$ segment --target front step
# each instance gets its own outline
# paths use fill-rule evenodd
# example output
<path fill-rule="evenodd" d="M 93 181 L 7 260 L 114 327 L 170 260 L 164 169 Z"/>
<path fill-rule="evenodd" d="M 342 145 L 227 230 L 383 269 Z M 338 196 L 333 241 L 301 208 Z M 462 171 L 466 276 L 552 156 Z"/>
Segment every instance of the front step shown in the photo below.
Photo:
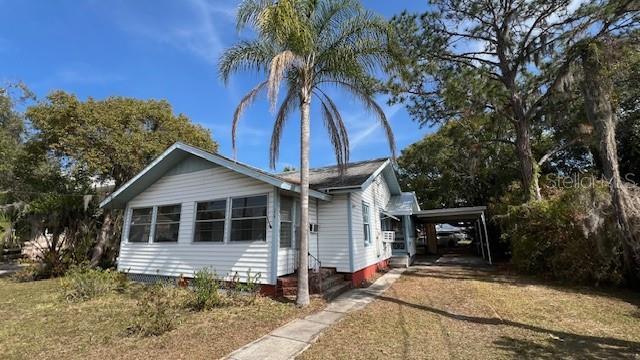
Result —
<path fill-rule="evenodd" d="M 343 281 L 343 282 L 336 284 L 333 286 L 327 289 L 323 292 L 323 295 L 324 299 L 328 301 L 333 299 L 337 297 L 343 293 L 351 289 L 351 283 L 347 281 Z"/>
<path fill-rule="evenodd" d="M 328 300 L 342 293 L 351 287 L 351 283 L 345 280 L 344 274 L 338 274 L 335 268 L 321 268 L 318 273 L 309 271 L 309 288 L 311 294 L 321 294 Z M 291 274 L 278 278 L 277 287 L 277 295 L 288 298 L 295 298 L 297 291 L 297 274 Z"/>
<path fill-rule="evenodd" d="M 389 266 L 392 268 L 405 268 L 409 266 L 409 257 L 406 255 L 395 255 L 397 256 L 392 256 L 389 260 Z"/>

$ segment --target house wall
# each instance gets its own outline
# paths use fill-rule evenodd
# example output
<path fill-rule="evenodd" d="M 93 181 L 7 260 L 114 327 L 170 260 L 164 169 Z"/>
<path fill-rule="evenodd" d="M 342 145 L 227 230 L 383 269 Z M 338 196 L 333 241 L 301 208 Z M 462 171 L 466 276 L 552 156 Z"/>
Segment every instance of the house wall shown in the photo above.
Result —
<path fill-rule="evenodd" d="M 318 205 L 317 214 L 319 229 L 317 237 L 317 241 L 320 259 L 323 267 L 333 267 L 339 272 L 351 272 L 349 247 L 348 194 L 334 194 L 331 201 L 320 201 Z"/>
<path fill-rule="evenodd" d="M 270 269 L 270 246 L 272 239 L 272 231 L 267 226 L 266 241 L 218 243 L 193 243 L 195 202 L 241 196 L 268 194 L 268 222 L 272 222 L 274 198 L 275 192 L 273 186 L 213 164 L 205 166 L 195 158 L 189 158 L 179 166 L 173 169 L 128 203 L 126 209 L 126 218 L 118 263 L 118 270 L 133 273 L 172 276 L 193 276 L 194 272 L 204 267 L 212 269 L 221 276 L 232 275 L 237 271 L 241 281 L 245 281 L 248 270 L 262 273 L 260 282 L 264 284 L 272 284 Z M 181 216 L 178 243 L 127 243 L 131 208 L 174 204 L 181 203 Z"/>
<path fill-rule="evenodd" d="M 295 264 L 297 263 L 296 258 L 297 252 L 294 244 L 294 248 L 278 248 L 278 258 L 277 275 L 279 276 L 293 273 L 296 268 Z M 309 222 L 319 224 L 317 207 L 319 201 L 313 198 L 309 198 Z M 319 246 L 318 241 L 318 234 L 321 230 L 317 233 L 309 233 L 309 250 L 311 254 L 317 257 Z M 324 261 L 321 266 L 325 266 Z M 310 267 L 313 264 L 309 263 Z M 294 198 L 298 198 L 295 195 Z"/>
<path fill-rule="evenodd" d="M 391 196 L 389 188 L 383 175 L 379 174 L 371 184 L 361 191 L 352 192 L 352 202 L 351 207 L 353 235 L 354 271 L 356 271 L 379 263 L 389 258 L 390 252 L 384 252 L 384 245 L 382 241 L 382 233 L 380 211 L 384 210 Z M 364 235 L 364 224 L 362 215 L 363 201 L 369 205 L 370 210 L 371 244 L 365 246 Z"/>

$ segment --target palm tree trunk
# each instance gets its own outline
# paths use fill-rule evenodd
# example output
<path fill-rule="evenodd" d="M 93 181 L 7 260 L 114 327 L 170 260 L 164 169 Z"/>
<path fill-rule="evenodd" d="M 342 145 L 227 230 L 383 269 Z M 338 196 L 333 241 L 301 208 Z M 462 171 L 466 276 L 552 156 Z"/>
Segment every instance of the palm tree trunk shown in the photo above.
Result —
<path fill-rule="evenodd" d="M 598 43 L 585 44 L 581 53 L 582 67 L 584 75 L 583 93 L 585 110 L 588 120 L 593 124 L 599 139 L 599 149 L 603 174 L 607 181 L 617 222 L 622 234 L 622 245 L 625 274 L 632 285 L 639 285 L 640 258 L 638 234 L 634 232 L 630 211 L 634 208 L 632 200 L 620 176 L 616 141 L 615 137 L 616 131 L 616 115 L 611 102 L 612 94 L 612 85 L 604 71 L 602 61 L 603 54 Z"/>
<path fill-rule="evenodd" d="M 307 89 L 303 89 L 301 96 L 301 113 L 300 172 L 300 183 L 301 187 L 300 196 L 301 211 L 300 224 L 300 244 L 298 256 L 299 256 L 297 297 L 296 302 L 298 306 L 304 306 L 308 305 L 310 301 L 309 294 L 308 269 L 309 225 L 309 218 L 308 214 L 309 206 L 309 154 L 310 148 L 309 144 L 310 134 L 310 93 Z"/>

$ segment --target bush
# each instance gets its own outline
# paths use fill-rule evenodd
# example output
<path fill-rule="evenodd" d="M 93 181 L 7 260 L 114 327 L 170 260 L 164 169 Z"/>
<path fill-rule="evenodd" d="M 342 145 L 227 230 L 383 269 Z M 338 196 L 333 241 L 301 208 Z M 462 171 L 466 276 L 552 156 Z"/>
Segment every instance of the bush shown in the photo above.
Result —
<path fill-rule="evenodd" d="M 588 188 L 573 188 L 557 190 L 546 199 L 517 206 L 502 205 L 503 214 L 496 217 L 502 228 L 502 240 L 510 242 L 512 250 L 512 263 L 519 271 L 532 274 L 539 274 L 567 282 L 585 284 L 606 284 L 619 285 L 623 279 L 620 232 L 617 228 L 606 183 L 597 183 Z"/>
<path fill-rule="evenodd" d="M 116 271 L 97 269 L 91 268 L 85 265 L 72 266 L 67 273 L 61 280 L 61 285 L 64 297 L 69 301 L 79 301 L 91 299 L 111 292 L 122 291 L 126 288 L 128 281 L 125 275 Z"/>
<path fill-rule="evenodd" d="M 259 293 L 261 275 L 260 271 L 252 275 L 250 268 L 247 272 L 247 281 L 244 283 L 240 282 L 240 278 L 237 272 L 234 275 L 228 287 L 228 294 L 232 301 L 236 305 L 245 305 L 254 303 Z"/>
<path fill-rule="evenodd" d="M 221 281 L 215 273 L 204 268 L 195 273 L 195 275 L 191 283 L 191 298 L 189 302 L 190 307 L 195 310 L 204 310 L 213 308 L 224 304 L 223 298 L 219 292 Z"/>
<path fill-rule="evenodd" d="M 129 335 L 152 336 L 158 336 L 175 328 L 178 318 L 178 313 L 176 307 L 175 292 L 180 290 L 176 289 L 171 286 L 158 283 L 150 286 L 145 289 L 137 303 L 137 312 L 132 324 L 127 330 Z"/>
<path fill-rule="evenodd" d="M 29 263 L 20 270 L 15 273 L 11 276 L 11 280 L 18 282 L 28 282 L 37 280 L 41 278 L 42 266 L 40 263 Z"/>

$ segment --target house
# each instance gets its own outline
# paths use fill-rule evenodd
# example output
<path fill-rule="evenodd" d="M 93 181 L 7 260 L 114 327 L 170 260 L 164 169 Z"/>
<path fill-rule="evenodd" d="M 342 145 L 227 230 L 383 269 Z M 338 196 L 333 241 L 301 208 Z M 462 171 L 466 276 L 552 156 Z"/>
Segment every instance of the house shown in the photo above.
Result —
<path fill-rule="evenodd" d="M 299 233 L 299 174 L 295 172 L 273 174 L 182 143 L 175 143 L 137 175 L 101 202 L 103 208 L 125 209 L 118 269 L 140 279 L 153 279 L 157 277 L 189 277 L 202 268 L 209 268 L 224 276 L 238 275 L 245 282 L 248 271 L 261 274 L 259 281 L 266 293 L 275 293 L 279 278 L 297 271 L 297 240 Z M 372 277 L 377 269 L 388 266 L 391 261 L 407 265 L 415 254 L 415 233 L 412 214 L 421 211 L 414 193 L 402 191 L 397 179 L 393 164 L 388 158 L 350 163 L 343 177 L 335 166 L 310 170 L 309 219 L 309 268 L 316 270 L 320 268 L 332 269 L 356 286 Z"/>

